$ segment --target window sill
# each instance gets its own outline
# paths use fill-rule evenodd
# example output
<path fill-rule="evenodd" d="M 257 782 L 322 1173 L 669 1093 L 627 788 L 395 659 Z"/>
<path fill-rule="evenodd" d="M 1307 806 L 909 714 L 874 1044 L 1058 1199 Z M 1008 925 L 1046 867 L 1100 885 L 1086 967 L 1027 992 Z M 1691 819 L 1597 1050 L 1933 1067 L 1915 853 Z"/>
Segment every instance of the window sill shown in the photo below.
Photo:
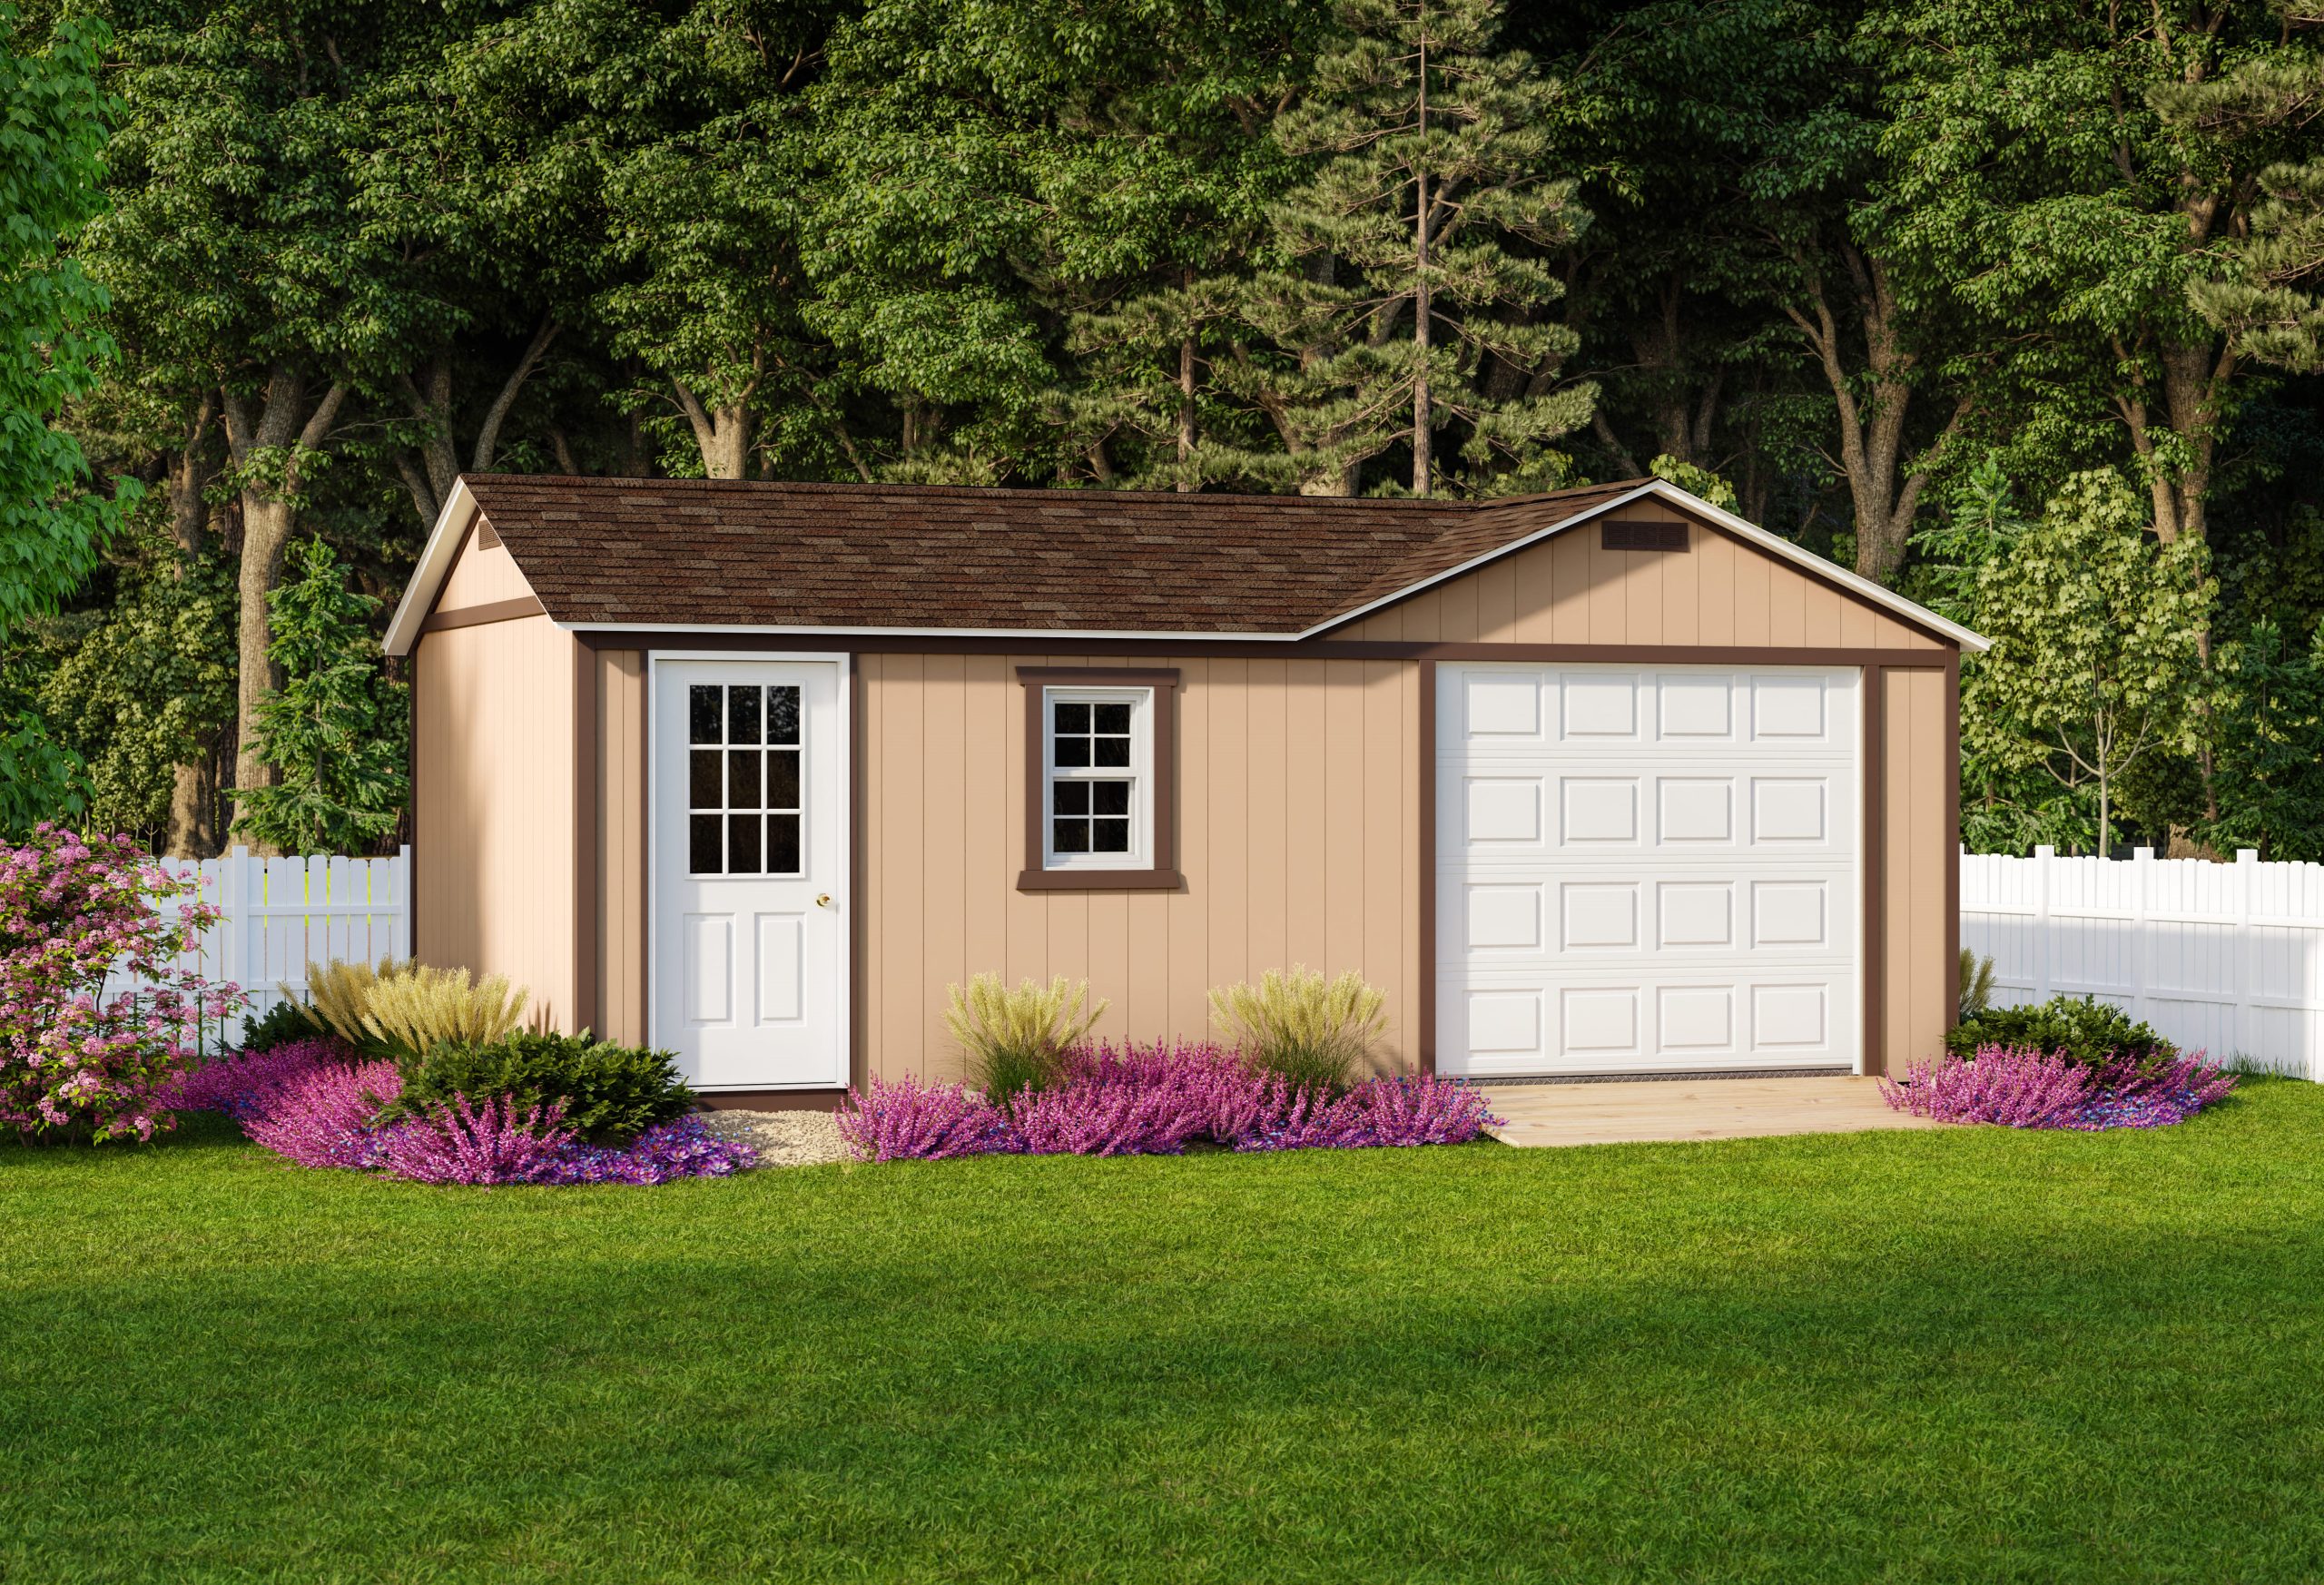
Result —
<path fill-rule="evenodd" d="M 1183 876 L 1175 869 L 1100 870 L 1097 869 L 1064 869 L 1057 870 L 1029 870 L 1019 872 L 1016 888 L 1021 891 L 1109 891 L 1137 890 L 1178 890 L 1184 885 Z"/>

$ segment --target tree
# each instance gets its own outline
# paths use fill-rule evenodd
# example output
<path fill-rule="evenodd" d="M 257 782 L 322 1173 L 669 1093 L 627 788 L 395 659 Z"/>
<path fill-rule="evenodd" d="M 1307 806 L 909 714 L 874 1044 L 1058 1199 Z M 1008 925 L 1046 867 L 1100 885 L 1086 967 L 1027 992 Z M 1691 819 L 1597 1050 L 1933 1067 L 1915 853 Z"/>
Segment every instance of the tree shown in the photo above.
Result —
<path fill-rule="evenodd" d="M 294 576 L 272 596 L 271 659 L 281 667 L 286 683 L 261 704 L 256 753 L 278 775 L 271 784 L 236 790 L 237 830 L 283 852 L 366 852 L 396 828 L 409 788 L 404 754 L 407 703 L 402 686 L 387 681 L 370 625 L 382 603 L 350 591 L 337 556 L 318 538 L 294 551 Z"/>
<path fill-rule="evenodd" d="M 2215 780 L 2221 813 L 2201 830 L 2206 841 L 2223 851 L 2244 846 L 2259 849 L 2265 859 L 2314 861 L 2324 857 L 2324 629 L 2304 649 L 2288 639 L 2277 623 L 2263 618 L 2240 638 L 2219 646 L 2216 700 L 2211 722 L 2215 740 Z"/>
<path fill-rule="evenodd" d="M 1320 158 L 1316 174 L 1276 209 L 1275 242 L 1292 263 L 1253 281 L 1242 316 L 1265 334 L 1275 353 L 1237 359 L 1232 385 L 1275 423 L 1304 492 L 1354 494 L 1362 465 L 1402 441 L 1411 448 L 1410 488 L 1425 496 L 1437 485 L 1436 432 L 1449 422 L 1461 425 L 1468 488 L 1488 493 L 1555 474 L 1563 460 L 1542 455 L 1547 443 L 1587 423 L 1595 387 L 1558 384 L 1557 372 L 1577 339 L 1544 314 L 1563 288 L 1536 251 L 1568 245 L 1588 220 L 1573 202 L 1571 182 L 1551 178 L 1544 121 L 1559 91 L 1521 53 L 1491 54 L 1498 20 L 1490 0 L 1348 0 L 1340 12 L 1345 35 L 1317 62 L 1310 95 L 1276 117 L 1273 134 L 1289 154 Z"/>
<path fill-rule="evenodd" d="M 392 300 L 397 275 L 351 210 L 350 110 L 369 74 L 399 45 L 392 7 L 350 7 L 311 0 L 286 7 L 226 0 L 175 5 L 125 5 L 117 77 L 126 113 L 111 149 L 113 210 L 88 234 L 90 267 L 113 289 L 142 379 L 193 420 L 213 411 L 224 433 L 223 487 L 234 492 L 239 525 L 236 786 L 246 791 L 263 783 L 267 769 L 256 754 L 258 708 L 273 684 L 266 615 L 304 499 L 356 388 L 352 370 L 379 366 L 383 345 L 404 332 L 412 314 Z M 198 463 L 202 425 L 188 422 L 187 467 Z"/>
<path fill-rule="evenodd" d="M 55 604 L 97 565 L 102 546 L 140 492 L 133 480 L 113 498 L 89 489 L 89 463 L 78 440 L 57 422 L 68 404 L 94 390 L 115 349 L 101 320 L 110 303 L 105 291 L 64 249 L 67 241 L 103 209 L 103 174 L 108 123 L 119 107 L 100 87 L 96 74 L 108 30 L 95 18 L 74 15 L 59 20 L 41 48 L 30 47 L 30 29 L 13 5 L 0 5 L 0 633 Z M 19 717 L 12 732 L 37 729 Z"/>
<path fill-rule="evenodd" d="M 2015 536 L 2006 554 L 1987 560 L 1976 571 L 1971 602 L 1977 626 L 1994 647 L 1964 672 L 1964 748 L 2008 769 L 2042 771 L 2067 792 L 2093 791 L 2095 850 L 2102 858 L 2110 851 L 2115 783 L 2151 753 L 2187 753 L 2196 749 L 2203 680 L 2201 645 L 2216 592 L 2201 543 L 2184 537 L 2165 545 L 2149 542 L 2147 516 L 2116 475 L 2087 474 L 2073 478 L 2038 522 Z"/>
<path fill-rule="evenodd" d="M 2252 360 L 2305 372 L 2324 370 L 2324 158 L 2310 144 L 2303 158 L 2285 159 L 2259 172 L 2246 228 L 2228 230 L 2213 246 L 2223 270 L 2188 281 L 2190 301 L 2206 320 L 2227 336 L 2231 349 Z M 2324 26 L 2324 0 L 2280 0 L 2285 34 L 2277 47 L 2254 51 L 2235 61 L 2218 78 L 2158 92 L 2157 106 L 2172 124 L 2195 136 L 2232 133 L 2241 141 L 2281 132 L 2309 133 L 2324 116 L 2324 57 L 2302 31 Z"/>
<path fill-rule="evenodd" d="M 182 856 L 216 852 L 223 836 L 215 763 L 235 708 L 235 586 L 232 563 L 210 553 L 188 556 L 141 522 L 135 556 L 123 558 L 113 576 L 118 586 L 109 604 L 52 621 L 51 625 L 75 631 L 39 691 L 43 710 L 61 738 L 86 763 L 87 821 L 96 830 L 129 832 Z M 189 768 L 199 768 L 192 805 L 183 802 Z"/>
<path fill-rule="evenodd" d="M 2233 415 L 2245 351 L 2206 322 L 2189 300 L 2191 287 L 2220 275 L 2264 199 L 2259 173 L 2307 153 L 2298 115 L 2280 103 L 2259 113 L 2230 67 L 2240 60 L 2292 68 L 2314 54 L 2260 5 L 2187 0 L 2115 7 L 2043 0 L 1998 9 L 1980 0 L 1890 0 L 1867 14 L 1861 47 L 1883 70 L 1885 191 L 1878 222 L 1898 265 L 1921 290 L 1943 292 L 1980 324 L 1980 341 L 2011 365 L 2027 406 L 2014 421 L 2043 435 L 2064 466 L 2089 466 L 2113 439 L 2098 432 L 2110 416 L 2151 497 L 2152 530 L 2165 542 L 2204 537 L 2222 438 Z"/>

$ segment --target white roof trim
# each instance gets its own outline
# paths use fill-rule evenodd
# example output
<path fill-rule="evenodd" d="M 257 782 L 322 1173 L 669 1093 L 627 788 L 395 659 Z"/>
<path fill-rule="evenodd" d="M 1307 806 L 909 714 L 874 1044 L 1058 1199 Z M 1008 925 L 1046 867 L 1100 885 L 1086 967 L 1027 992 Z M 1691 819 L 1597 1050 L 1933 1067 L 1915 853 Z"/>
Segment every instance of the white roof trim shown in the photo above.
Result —
<path fill-rule="evenodd" d="M 457 479 L 442 507 L 389 624 L 383 646 L 389 655 L 406 655 L 418 639 L 421 625 L 437 596 L 478 507 L 463 477 Z"/>
<path fill-rule="evenodd" d="M 1970 653 L 1984 653 L 1990 645 L 1984 637 L 1825 558 L 1719 507 L 1668 481 L 1656 479 L 1516 540 L 1507 542 L 1452 568 L 1336 616 L 1296 636 L 1305 639 L 1344 625 L 1371 613 L 1640 499 L 1659 498 L 1708 517 L 1752 544 L 1797 566 L 1814 576 L 1834 582 L 1913 623 L 1950 637 Z"/>

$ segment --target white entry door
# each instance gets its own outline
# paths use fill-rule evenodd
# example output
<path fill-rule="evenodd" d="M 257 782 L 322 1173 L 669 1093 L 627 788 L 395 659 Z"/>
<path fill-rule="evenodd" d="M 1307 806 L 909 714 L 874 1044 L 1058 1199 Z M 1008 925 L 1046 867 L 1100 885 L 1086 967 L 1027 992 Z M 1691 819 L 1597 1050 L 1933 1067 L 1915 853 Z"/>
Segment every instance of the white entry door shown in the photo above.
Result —
<path fill-rule="evenodd" d="M 1443 665 L 1438 671 L 1439 1063 L 1443 1071 L 1478 1077 L 1859 1066 L 1858 674 L 1853 669 Z"/>
<path fill-rule="evenodd" d="M 829 660 L 655 659 L 649 720 L 652 906 L 649 1000 L 652 1041 L 676 1053 L 687 1080 L 702 1089 L 843 1086 L 847 1081 L 847 725 L 840 663 Z"/>

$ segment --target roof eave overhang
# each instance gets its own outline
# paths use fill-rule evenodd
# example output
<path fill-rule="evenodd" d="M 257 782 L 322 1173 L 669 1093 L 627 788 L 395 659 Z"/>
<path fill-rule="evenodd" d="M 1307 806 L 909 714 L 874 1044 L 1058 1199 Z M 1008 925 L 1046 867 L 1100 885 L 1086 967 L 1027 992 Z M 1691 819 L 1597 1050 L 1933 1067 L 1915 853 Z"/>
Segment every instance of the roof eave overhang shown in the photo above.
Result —
<path fill-rule="evenodd" d="M 383 645 L 388 655 L 406 655 L 417 642 L 424 621 L 433 608 L 463 540 L 479 508 L 463 477 L 456 480 L 431 530 L 403 595 L 390 620 Z"/>

